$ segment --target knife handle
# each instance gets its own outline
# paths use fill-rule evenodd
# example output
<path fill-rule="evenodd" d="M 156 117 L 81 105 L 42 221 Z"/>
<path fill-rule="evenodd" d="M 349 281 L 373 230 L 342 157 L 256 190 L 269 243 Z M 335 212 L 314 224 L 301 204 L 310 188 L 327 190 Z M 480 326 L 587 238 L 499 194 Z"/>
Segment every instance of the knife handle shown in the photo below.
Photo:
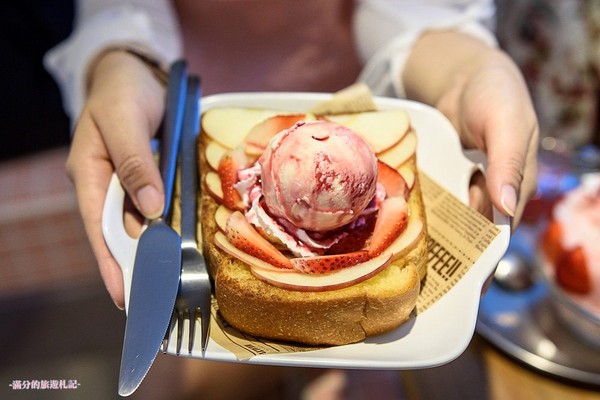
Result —
<path fill-rule="evenodd" d="M 182 124 L 186 91 L 187 75 L 187 66 L 185 60 L 178 60 L 171 65 L 167 87 L 166 107 L 160 150 L 159 167 L 164 186 L 165 196 L 165 206 L 162 215 L 163 220 L 168 220 L 171 210 L 176 170 L 177 157 L 181 135 Z"/>
<path fill-rule="evenodd" d="M 181 235 L 183 244 L 189 244 L 193 247 L 197 246 L 196 236 L 198 185 L 199 187 L 198 177 L 199 173 L 197 164 L 198 145 L 197 141 L 199 129 L 200 113 L 200 105 L 199 103 L 201 94 L 200 81 L 199 77 L 191 75 L 188 79 L 183 126 L 180 150 L 181 159 Z"/>

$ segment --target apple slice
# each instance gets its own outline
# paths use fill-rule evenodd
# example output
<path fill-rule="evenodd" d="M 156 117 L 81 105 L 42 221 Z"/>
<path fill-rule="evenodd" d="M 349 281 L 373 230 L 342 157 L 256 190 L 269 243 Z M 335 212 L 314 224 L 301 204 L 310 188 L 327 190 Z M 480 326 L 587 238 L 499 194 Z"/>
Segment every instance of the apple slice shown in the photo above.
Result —
<path fill-rule="evenodd" d="M 377 154 L 378 159 L 392 167 L 397 168 L 408 161 L 412 157 L 414 156 L 417 148 L 417 137 L 414 131 L 411 131 L 407 133 L 399 143 L 383 152 Z"/>
<path fill-rule="evenodd" d="M 408 192 L 409 194 L 412 189 L 414 185 L 416 178 L 414 170 L 414 166 L 408 163 L 405 163 L 397 169 L 401 176 L 402 175 L 407 186 Z"/>
<path fill-rule="evenodd" d="M 227 153 L 228 149 L 224 146 L 216 141 L 212 140 L 207 145 L 205 149 L 205 155 L 207 162 L 212 169 L 216 171 L 218 168 L 219 163 L 222 157 Z"/>
<path fill-rule="evenodd" d="M 324 274 L 336 271 L 342 269 L 352 267 L 358 264 L 365 262 L 370 259 L 367 251 L 356 251 L 356 252 L 340 254 L 310 257 L 302 257 L 289 259 L 293 268 L 299 272 L 311 274 Z"/>
<path fill-rule="evenodd" d="M 388 197 L 382 203 L 378 213 L 377 219 L 369 247 L 368 251 L 370 256 L 374 257 L 382 253 L 406 228 L 409 217 L 409 208 L 406 200 L 402 197 Z"/>
<path fill-rule="evenodd" d="M 215 216 L 214 216 L 216 224 L 221 231 L 225 232 L 226 230 L 227 222 L 233 211 L 229 209 L 223 205 L 220 205 L 215 212 Z"/>
<path fill-rule="evenodd" d="M 286 269 L 278 268 L 237 248 L 230 243 L 224 233 L 217 231 L 213 239 L 216 246 L 231 256 L 243 262 L 252 268 L 256 268 L 258 269 L 286 273 L 293 273 L 294 270 L 290 268 Z"/>
<path fill-rule="evenodd" d="M 220 107 L 210 109 L 203 114 L 202 121 L 202 129 L 210 138 L 218 142 L 229 149 L 233 149 L 242 144 L 247 135 L 253 127 L 266 119 L 275 115 L 287 113 L 277 110 L 253 108 L 231 107 Z"/>
<path fill-rule="evenodd" d="M 266 119 L 253 127 L 245 138 L 245 142 L 246 146 L 250 146 L 251 150 L 261 149 L 264 151 L 272 137 L 283 130 L 292 127 L 297 122 L 305 118 L 307 114 L 290 114 L 288 115 L 277 115 Z"/>
<path fill-rule="evenodd" d="M 237 211 L 232 213 L 227 222 L 225 234 L 228 240 L 233 246 L 246 253 L 278 268 L 291 269 L 292 266 L 288 258 L 283 255 L 280 251 L 256 231 L 241 212 Z"/>
<path fill-rule="evenodd" d="M 386 110 L 326 116 L 325 119 L 332 121 L 349 128 L 361 135 L 367 142 L 374 153 L 378 154 L 393 147 L 402 140 L 410 128 L 408 116 L 404 110 L 398 109 Z"/>
<path fill-rule="evenodd" d="M 223 204 L 223 194 L 221 180 L 218 174 L 213 171 L 208 171 L 205 176 L 205 184 L 208 192 L 219 204 Z"/>
<path fill-rule="evenodd" d="M 274 286 L 289 290 L 312 292 L 326 291 L 340 289 L 359 283 L 377 274 L 390 264 L 390 255 L 381 255 L 377 257 L 356 265 L 352 267 L 325 274 L 310 274 L 281 270 L 265 269 L 252 267 L 251 272 L 255 277 L 268 283 Z"/>
<path fill-rule="evenodd" d="M 386 191 L 386 195 L 389 197 L 396 197 L 400 196 L 406 198 L 409 192 L 408 186 L 403 177 L 396 169 L 391 167 L 380 160 L 378 162 L 378 172 L 377 181 L 382 184 Z"/>
<path fill-rule="evenodd" d="M 396 260 L 404 256 L 408 250 L 412 249 L 424 231 L 424 226 L 423 221 L 419 218 L 410 217 L 405 229 L 402 233 L 388 248 L 384 250 L 382 254 L 386 254 L 391 256 L 392 260 Z"/>
<path fill-rule="evenodd" d="M 265 149 L 265 148 L 259 146 L 254 144 L 248 143 L 244 144 L 244 149 L 247 156 L 252 159 L 257 159 L 264 153 Z"/>

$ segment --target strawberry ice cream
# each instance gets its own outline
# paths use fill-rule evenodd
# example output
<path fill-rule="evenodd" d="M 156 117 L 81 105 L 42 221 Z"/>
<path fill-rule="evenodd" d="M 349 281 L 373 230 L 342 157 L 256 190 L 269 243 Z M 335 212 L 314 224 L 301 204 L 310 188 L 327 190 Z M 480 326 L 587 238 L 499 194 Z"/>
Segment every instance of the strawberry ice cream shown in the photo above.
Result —
<path fill-rule="evenodd" d="M 376 193 L 377 173 L 377 160 L 364 139 L 351 130 L 335 123 L 323 121 L 300 122 L 276 135 L 269 143 L 268 147 L 259 160 L 261 170 L 262 190 L 268 211 L 276 217 L 283 218 L 300 228 L 311 231 L 326 231 L 346 225 L 356 219 L 368 205 Z"/>

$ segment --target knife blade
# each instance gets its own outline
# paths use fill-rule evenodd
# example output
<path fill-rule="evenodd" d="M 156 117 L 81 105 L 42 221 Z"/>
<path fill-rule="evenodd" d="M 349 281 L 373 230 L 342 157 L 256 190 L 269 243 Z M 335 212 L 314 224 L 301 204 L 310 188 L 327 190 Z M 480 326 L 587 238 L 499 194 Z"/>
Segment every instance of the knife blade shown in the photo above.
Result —
<path fill-rule="evenodd" d="M 165 206 L 161 217 L 150 222 L 139 238 L 134 264 L 119 378 L 119 387 L 118 391 L 121 396 L 128 396 L 136 390 L 148 372 L 158 352 L 171 318 L 179 286 L 181 266 L 181 237 L 169 226 L 168 221 L 170 216 L 178 150 L 180 140 L 187 81 L 187 67 L 185 61 L 181 60 L 171 64 L 167 89 L 166 109 L 161 140 L 159 166 L 165 189 Z"/>

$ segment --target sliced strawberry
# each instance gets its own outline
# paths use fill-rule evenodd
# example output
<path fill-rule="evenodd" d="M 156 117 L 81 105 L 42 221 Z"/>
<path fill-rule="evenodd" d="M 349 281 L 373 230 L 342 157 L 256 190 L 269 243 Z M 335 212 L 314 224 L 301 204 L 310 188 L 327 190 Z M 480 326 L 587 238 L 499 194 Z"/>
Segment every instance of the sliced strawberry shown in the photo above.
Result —
<path fill-rule="evenodd" d="M 326 252 L 327 255 L 350 253 L 364 249 L 368 240 L 371 236 L 376 222 L 376 214 L 373 213 L 364 217 L 365 219 L 365 223 L 356 227 L 352 230 L 348 232 L 348 234 L 344 236 L 336 243 L 329 248 Z"/>
<path fill-rule="evenodd" d="M 370 256 L 375 257 L 382 253 L 403 231 L 407 226 L 409 214 L 409 209 L 404 197 L 388 197 L 382 203 L 377 216 L 377 220 L 368 250 Z"/>
<path fill-rule="evenodd" d="M 290 115 L 277 115 L 266 120 L 253 127 L 246 137 L 245 140 L 246 145 L 250 150 L 254 151 L 258 148 L 265 150 L 271 138 L 281 131 L 288 128 L 292 127 L 296 122 L 305 118 L 305 114 L 292 114 Z"/>
<path fill-rule="evenodd" d="M 228 152 L 224 154 L 219 163 L 217 172 L 221 180 L 222 191 L 223 195 L 223 205 L 232 210 L 239 210 L 243 209 L 241 196 L 234 186 L 238 181 L 238 173 L 242 168 L 246 167 L 247 160 L 243 152 L 237 149 Z"/>
<path fill-rule="evenodd" d="M 267 270 L 276 272 L 297 273 L 292 268 L 286 269 L 279 268 L 274 266 L 241 250 L 231 244 L 223 232 L 217 231 L 214 236 L 214 244 L 222 250 L 237 259 L 249 265 L 253 269 Z"/>
<path fill-rule="evenodd" d="M 549 262 L 553 264 L 556 264 L 558 260 L 559 252 L 561 248 L 561 243 L 562 229 L 559 223 L 555 221 L 551 221 L 542 235 L 541 242 L 542 249 Z"/>
<path fill-rule="evenodd" d="M 351 267 L 369 260 L 370 258 L 367 251 L 358 251 L 350 253 L 331 255 L 308 257 L 292 258 L 290 261 L 294 269 L 304 273 L 313 274 L 323 274 Z"/>
<path fill-rule="evenodd" d="M 382 184 L 386 190 L 387 197 L 395 197 L 400 196 L 407 198 L 409 192 L 409 188 L 404 178 L 395 168 L 391 167 L 383 162 L 378 160 L 378 182 Z"/>
<path fill-rule="evenodd" d="M 288 258 L 257 232 L 240 211 L 234 211 L 228 220 L 226 227 L 226 236 L 230 243 L 240 250 L 250 255 L 275 266 L 284 269 L 291 269 L 292 266 Z"/>
<path fill-rule="evenodd" d="M 556 264 L 556 278 L 558 285 L 570 292 L 581 294 L 586 294 L 591 292 L 592 288 L 592 284 L 582 247 L 577 247 L 576 249 L 566 252 L 559 257 Z"/>

